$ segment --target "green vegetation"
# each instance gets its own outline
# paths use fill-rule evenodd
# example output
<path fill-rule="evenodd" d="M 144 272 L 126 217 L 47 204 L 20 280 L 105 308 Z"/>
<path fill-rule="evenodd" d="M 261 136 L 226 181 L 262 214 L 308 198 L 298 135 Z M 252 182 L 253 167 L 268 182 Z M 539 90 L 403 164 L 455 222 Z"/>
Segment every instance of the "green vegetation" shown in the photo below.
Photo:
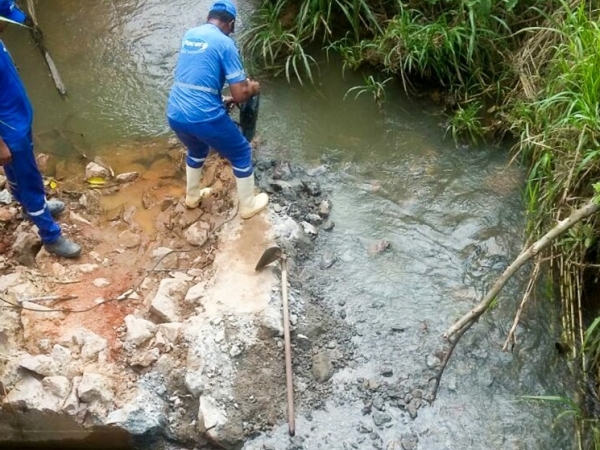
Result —
<path fill-rule="evenodd" d="M 385 81 L 369 75 L 364 85 L 351 88 L 345 95 L 371 95 L 380 108 L 385 97 L 385 85 L 394 78 L 400 81 L 407 92 L 433 87 L 442 91 L 448 114 L 447 131 L 455 141 L 499 140 L 508 135 L 519 141 L 513 151 L 530 170 L 524 195 L 529 219 L 527 231 L 532 242 L 589 199 L 599 195 L 594 185 L 600 175 L 600 51 L 599 0 L 263 0 L 254 21 L 242 37 L 242 51 L 261 69 L 301 81 L 314 80 L 318 67 L 310 53 L 320 49 L 342 55 L 345 70 L 378 69 Z M 600 378 L 600 318 L 595 319 L 598 298 L 586 298 L 584 294 L 597 286 L 600 263 L 599 222 L 593 216 L 572 229 L 545 254 L 538 256 L 548 261 L 563 305 L 563 341 L 570 350 L 582 374 Z M 591 421 L 587 423 L 589 447 L 600 449 L 597 443 L 600 434 Z M 585 410 L 576 415 L 585 419 Z"/>

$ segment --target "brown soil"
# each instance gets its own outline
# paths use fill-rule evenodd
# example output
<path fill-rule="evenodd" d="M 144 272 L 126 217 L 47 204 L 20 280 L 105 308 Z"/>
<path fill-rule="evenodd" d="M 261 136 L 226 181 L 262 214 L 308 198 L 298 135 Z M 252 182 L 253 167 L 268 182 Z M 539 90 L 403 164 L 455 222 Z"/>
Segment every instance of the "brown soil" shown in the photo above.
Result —
<path fill-rule="evenodd" d="M 65 181 L 48 195 L 56 195 L 67 203 L 67 209 L 58 220 L 66 236 L 83 246 L 82 256 L 76 260 L 60 259 L 42 250 L 37 254 L 35 269 L 41 276 L 34 281 L 39 290 L 35 295 L 55 295 L 76 297 L 68 301 L 40 302 L 44 306 L 66 313 L 57 315 L 24 310 L 21 315 L 36 325 L 25 328 L 25 348 L 32 353 L 39 353 L 39 344 L 44 338 L 53 341 L 80 327 L 84 327 L 107 339 L 112 357 L 116 359 L 119 349 L 117 339 L 125 316 L 137 310 L 148 310 L 143 295 L 136 299 L 117 300 L 121 295 L 132 289 L 137 291 L 145 277 L 150 274 L 171 269 L 184 272 L 192 268 L 208 268 L 213 261 L 217 243 L 210 234 L 205 245 L 194 247 L 188 244 L 183 235 L 185 227 L 198 220 L 207 223 L 212 231 L 233 214 L 234 181 L 229 163 L 213 154 L 206 163 L 203 184 L 214 188 L 215 194 L 206 200 L 196 210 L 187 210 L 182 203 L 185 192 L 185 178 L 182 157 L 173 158 L 173 151 L 169 157 L 156 160 L 134 183 L 92 189 L 84 183 L 73 181 L 76 177 L 62 177 Z M 2 272 L 11 273 L 18 258 L 11 246 L 17 234 L 23 232 L 22 220 L 18 217 L 3 225 L 5 234 L 0 241 L 0 255 L 7 257 L 9 264 Z M 151 253 L 161 245 L 178 251 L 158 263 Z M 77 268 L 87 263 L 98 267 L 88 273 Z M 83 195 L 87 198 L 85 207 L 78 201 Z M 106 279 L 110 284 L 103 286 L 98 279 Z M 118 161 L 127 168 L 134 166 Z"/>

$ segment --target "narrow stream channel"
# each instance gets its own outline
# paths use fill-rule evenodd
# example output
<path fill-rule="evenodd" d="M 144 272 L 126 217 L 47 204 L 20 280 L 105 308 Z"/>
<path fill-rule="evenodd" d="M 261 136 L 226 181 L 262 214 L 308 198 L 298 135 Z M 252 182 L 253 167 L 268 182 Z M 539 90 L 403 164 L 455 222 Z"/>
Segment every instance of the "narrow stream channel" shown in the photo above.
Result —
<path fill-rule="evenodd" d="M 525 395 L 567 395 L 571 388 L 566 363 L 553 347 L 559 332 L 550 302 L 539 298 L 527 312 L 517 334 L 519 342 L 513 353 L 503 353 L 501 349 L 526 283 L 526 272 L 510 281 L 496 307 L 465 335 L 447 369 L 435 404 L 421 408 L 415 420 L 388 403 L 383 410 L 393 419 L 378 431 L 378 440 L 362 429 L 364 404 L 353 396 L 354 386 L 385 374 L 389 382 L 412 386 L 427 386 L 427 378 L 435 373 L 427 366 L 442 345 L 442 332 L 481 299 L 487 288 L 518 253 L 523 241 L 523 171 L 508 164 L 508 151 L 491 147 L 457 148 L 444 134 L 436 107 L 426 101 L 406 98 L 398 84 L 390 87 L 383 115 L 368 97 L 343 99 L 347 89 L 363 82 L 359 74 L 342 75 L 341 65 L 334 61 L 323 69 L 318 86 L 304 87 L 281 80 L 263 80 L 259 131 L 272 156 L 311 168 L 323 167 L 321 182 L 333 202 L 334 230 L 317 238 L 317 251 L 307 267 L 313 272 L 308 288 L 321 292 L 330 309 L 352 329 L 356 360 L 333 377 L 334 393 L 322 411 L 298 411 L 296 445 L 306 449 L 378 448 L 399 449 L 403 447 L 381 446 L 417 435 L 419 450 L 502 449 L 575 449 L 571 428 L 553 422 L 558 411 L 550 405 L 521 399 Z M 170 136 L 163 112 L 182 32 L 203 19 L 210 1 L 108 0 L 47 0 L 38 3 L 38 18 L 69 93 L 67 101 L 61 100 L 51 83 L 42 60 L 26 32 L 14 27 L 2 36 L 17 62 L 34 104 L 38 151 L 56 151 L 66 158 L 76 157 L 76 149 L 109 157 L 112 145 Z M 257 437 L 244 448 L 286 449 L 289 445 L 284 423 L 271 434 Z M 371 245 L 388 240 L 389 249 L 372 255 Z M 321 268 L 323 256 L 336 260 L 328 269 Z M 248 14 L 249 6 L 242 5 L 242 18 Z"/>

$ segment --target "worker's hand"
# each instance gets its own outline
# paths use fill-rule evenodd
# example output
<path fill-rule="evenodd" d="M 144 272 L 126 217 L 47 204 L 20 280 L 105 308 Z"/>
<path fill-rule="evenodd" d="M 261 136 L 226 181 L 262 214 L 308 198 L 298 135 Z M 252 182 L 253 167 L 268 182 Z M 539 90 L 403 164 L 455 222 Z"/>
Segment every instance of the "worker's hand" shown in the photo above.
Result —
<path fill-rule="evenodd" d="M 222 99 L 224 106 L 227 112 L 231 112 L 235 104 L 234 98 L 231 96 L 223 96 Z"/>
<path fill-rule="evenodd" d="M 254 96 L 260 94 L 260 83 L 256 81 L 250 80 L 248 80 L 251 96 Z"/>
<path fill-rule="evenodd" d="M 3 166 L 10 163 L 12 160 L 12 155 L 8 147 L 5 142 L 1 139 L 0 140 L 0 166 Z"/>

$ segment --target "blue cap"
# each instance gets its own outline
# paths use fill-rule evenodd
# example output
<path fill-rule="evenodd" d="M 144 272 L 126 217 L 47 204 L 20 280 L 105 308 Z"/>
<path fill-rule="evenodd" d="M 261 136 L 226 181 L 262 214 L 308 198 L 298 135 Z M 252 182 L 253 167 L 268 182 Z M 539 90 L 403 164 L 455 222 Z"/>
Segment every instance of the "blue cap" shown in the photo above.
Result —
<path fill-rule="evenodd" d="M 234 20 L 235 19 L 237 14 L 237 10 L 235 4 L 230 0 L 218 0 L 211 6 L 210 11 L 224 11 L 228 13 L 233 16 Z"/>
<path fill-rule="evenodd" d="M 0 16 L 15 22 L 22 24 L 25 22 L 27 16 L 24 12 L 17 7 L 14 0 L 0 0 Z"/>

